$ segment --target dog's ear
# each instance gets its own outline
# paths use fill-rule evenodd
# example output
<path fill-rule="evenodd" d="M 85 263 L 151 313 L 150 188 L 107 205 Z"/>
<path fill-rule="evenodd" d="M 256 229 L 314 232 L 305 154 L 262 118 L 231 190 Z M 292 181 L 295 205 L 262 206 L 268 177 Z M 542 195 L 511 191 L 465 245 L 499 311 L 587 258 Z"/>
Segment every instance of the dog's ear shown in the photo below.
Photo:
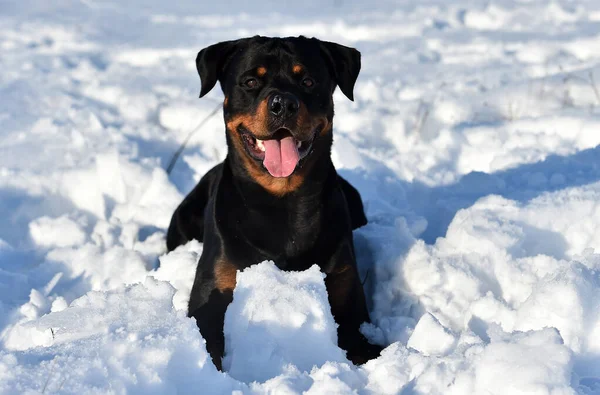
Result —
<path fill-rule="evenodd" d="M 361 55 L 358 50 L 338 44 L 324 41 L 320 41 L 320 48 L 324 57 L 328 63 L 336 83 L 347 98 L 353 101 L 353 89 L 361 67 Z"/>
<path fill-rule="evenodd" d="M 201 80 L 201 86 L 200 97 L 205 96 L 215 86 L 216 82 L 221 80 L 223 74 L 228 62 L 235 53 L 238 48 L 239 40 L 234 40 L 217 43 L 201 50 L 196 57 L 196 67 Z"/>

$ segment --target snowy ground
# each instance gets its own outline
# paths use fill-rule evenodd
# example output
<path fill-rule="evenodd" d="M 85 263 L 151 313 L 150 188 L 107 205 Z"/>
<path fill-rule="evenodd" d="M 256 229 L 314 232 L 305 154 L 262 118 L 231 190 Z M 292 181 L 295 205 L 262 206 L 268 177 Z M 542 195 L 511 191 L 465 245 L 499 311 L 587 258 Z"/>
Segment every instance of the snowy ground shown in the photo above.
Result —
<path fill-rule="evenodd" d="M 600 147 L 600 5 L 597 1 L 541 0 L 400 1 L 324 0 L 247 2 L 150 1 L 0 0 L 0 393 L 254 393 L 479 394 L 600 394 L 600 254 Z M 194 137 L 170 177 L 163 171 L 182 140 L 223 98 L 217 89 L 201 101 L 194 61 L 197 50 L 216 41 L 257 34 L 315 36 L 357 47 L 363 54 L 363 68 L 352 103 L 336 93 L 334 161 L 340 170 L 363 193 L 370 224 L 355 233 L 359 264 L 367 285 L 374 324 L 363 329 L 372 340 L 387 346 L 380 358 L 358 368 L 350 364 L 338 347 L 321 274 L 313 269 L 303 273 L 282 273 L 266 262 L 239 274 L 235 298 L 226 316 L 228 374 L 215 371 L 194 322 L 185 317 L 185 305 L 201 244 L 193 242 L 165 256 L 164 235 L 172 211 L 199 178 L 225 155 L 223 123 L 217 115 Z"/>

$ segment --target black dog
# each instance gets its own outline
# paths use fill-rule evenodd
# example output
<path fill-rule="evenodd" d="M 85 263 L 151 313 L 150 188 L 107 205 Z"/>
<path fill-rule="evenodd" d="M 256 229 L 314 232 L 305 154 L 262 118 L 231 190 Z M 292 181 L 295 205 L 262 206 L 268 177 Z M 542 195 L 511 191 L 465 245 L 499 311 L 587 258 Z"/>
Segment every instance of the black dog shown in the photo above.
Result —
<path fill-rule="evenodd" d="M 202 85 L 200 97 L 206 95 L 219 80 L 225 96 L 223 105 L 228 153 L 224 162 L 211 169 L 175 211 L 167 234 L 167 246 L 170 251 L 194 238 L 204 243 L 189 303 L 189 316 L 195 317 L 214 363 L 220 370 L 224 347 L 224 315 L 236 284 L 236 271 L 266 260 L 272 260 L 282 270 L 302 271 L 316 263 L 327 276 L 325 281 L 333 316 L 338 324 L 338 342 L 353 363 L 363 363 L 379 355 L 380 347 L 369 344 L 359 331 L 360 324 L 369 320 L 364 293 L 356 266 L 352 230 L 366 224 L 361 197 L 355 188 L 337 174 L 331 160 L 333 105 L 332 95 L 337 85 L 349 99 L 353 100 L 353 88 L 360 70 L 360 54 L 357 50 L 333 43 L 305 38 L 271 38 L 257 37 L 219 43 L 200 50 L 196 62 Z"/>

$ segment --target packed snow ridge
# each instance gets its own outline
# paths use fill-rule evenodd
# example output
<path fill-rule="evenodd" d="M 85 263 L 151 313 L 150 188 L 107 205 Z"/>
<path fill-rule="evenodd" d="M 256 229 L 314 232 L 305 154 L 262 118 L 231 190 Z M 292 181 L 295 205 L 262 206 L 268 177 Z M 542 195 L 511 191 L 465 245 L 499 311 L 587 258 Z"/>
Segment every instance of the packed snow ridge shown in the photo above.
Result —
<path fill-rule="evenodd" d="M 600 254 L 600 55 L 600 4 L 596 1 L 476 0 L 463 4 L 352 0 L 211 4 L 210 10 L 194 1 L 64 2 L 27 1 L 2 3 L 0 18 L 0 252 L 0 393 L 162 393 L 561 394 L 600 394 Z M 197 50 L 214 42 L 256 34 L 315 36 L 361 49 L 363 68 L 351 103 L 336 92 L 333 159 L 341 174 L 361 191 L 370 223 L 354 233 L 360 273 L 365 282 L 372 322 L 361 329 L 372 342 L 386 346 L 380 357 L 360 367 L 352 365 L 338 346 L 322 274 L 314 267 L 304 272 L 281 272 L 270 262 L 259 262 L 240 273 L 225 323 L 226 351 L 223 374 L 212 365 L 195 322 L 186 317 L 186 305 L 202 245 L 194 241 L 165 255 L 164 235 L 173 210 L 200 177 L 227 154 L 221 116 L 212 117 L 193 137 L 170 175 L 164 169 L 187 134 L 223 100 L 217 89 L 200 101 L 194 61 Z"/>

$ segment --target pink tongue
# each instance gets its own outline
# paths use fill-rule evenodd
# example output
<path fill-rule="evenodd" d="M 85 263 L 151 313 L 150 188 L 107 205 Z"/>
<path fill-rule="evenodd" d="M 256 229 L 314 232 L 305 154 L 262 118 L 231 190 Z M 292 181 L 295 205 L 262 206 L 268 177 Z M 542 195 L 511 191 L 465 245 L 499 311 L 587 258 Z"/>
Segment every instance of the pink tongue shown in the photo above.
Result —
<path fill-rule="evenodd" d="M 299 160 L 299 156 L 297 147 L 293 137 L 289 136 L 279 140 L 264 140 L 265 156 L 263 163 L 269 172 L 274 177 L 287 177 L 292 174 Z"/>

